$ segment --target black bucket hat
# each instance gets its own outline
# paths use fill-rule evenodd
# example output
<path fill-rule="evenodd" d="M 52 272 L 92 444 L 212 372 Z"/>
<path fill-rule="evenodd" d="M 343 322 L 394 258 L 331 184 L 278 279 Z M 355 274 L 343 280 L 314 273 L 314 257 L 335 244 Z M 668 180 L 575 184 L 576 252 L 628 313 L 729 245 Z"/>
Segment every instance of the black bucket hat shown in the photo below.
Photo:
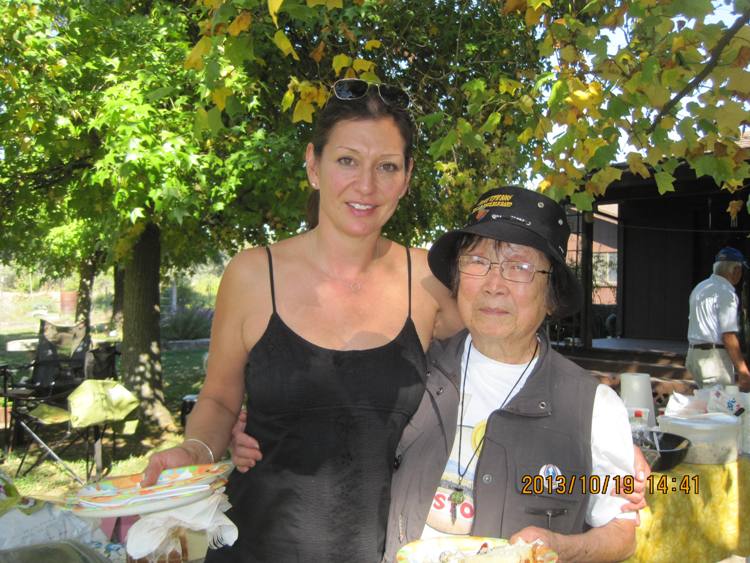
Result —
<path fill-rule="evenodd" d="M 581 285 L 575 274 L 568 266 L 565 259 L 570 230 L 564 209 L 555 201 L 541 193 L 515 186 L 509 186 L 490 190 L 481 195 L 473 207 L 464 227 L 444 234 L 434 242 L 428 254 L 428 261 L 431 271 L 446 287 L 450 288 L 453 269 L 455 265 L 458 244 L 464 235 L 473 235 L 528 246 L 544 252 L 553 264 L 552 284 L 556 294 L 557 308 L 553 316 L 562 318 L 580 310 L 582 299 Z"/>

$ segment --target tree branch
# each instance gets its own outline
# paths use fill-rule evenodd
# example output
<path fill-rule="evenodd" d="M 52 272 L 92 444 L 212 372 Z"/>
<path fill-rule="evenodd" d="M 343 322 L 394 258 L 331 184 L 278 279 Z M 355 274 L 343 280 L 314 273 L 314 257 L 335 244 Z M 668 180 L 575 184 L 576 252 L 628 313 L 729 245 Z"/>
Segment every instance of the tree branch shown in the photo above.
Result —
<path fill-rule="evenodd" d="M 648 130 L 649 134 L 653 132 L 658 124 L 679 102 L 683 98 L 698 86 L 710 73 L 717 66 L 720 57 L 723 51 L 733 37 L 738 33 L 740 29 L 750 21 L 750 8 L 741 15 L 720 39 L 711 51 L 709 60 L 701 71 L 678 93 L 671 98 L 663 107 L 654 119 Z"/>

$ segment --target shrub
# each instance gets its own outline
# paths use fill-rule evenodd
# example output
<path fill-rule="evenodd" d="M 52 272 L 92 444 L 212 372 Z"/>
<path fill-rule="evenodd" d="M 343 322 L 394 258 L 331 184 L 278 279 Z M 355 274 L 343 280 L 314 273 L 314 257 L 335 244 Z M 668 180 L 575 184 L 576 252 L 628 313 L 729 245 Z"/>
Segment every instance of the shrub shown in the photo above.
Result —
<path fill-rule="evenodd" d="M 210 331 L 213 314 L 213 310 L 201 307 L 179 309 L 176 314 L 166 315 L 162 318 L 161 331 L 162 340 L 189 340 L 210 337 Z"/>

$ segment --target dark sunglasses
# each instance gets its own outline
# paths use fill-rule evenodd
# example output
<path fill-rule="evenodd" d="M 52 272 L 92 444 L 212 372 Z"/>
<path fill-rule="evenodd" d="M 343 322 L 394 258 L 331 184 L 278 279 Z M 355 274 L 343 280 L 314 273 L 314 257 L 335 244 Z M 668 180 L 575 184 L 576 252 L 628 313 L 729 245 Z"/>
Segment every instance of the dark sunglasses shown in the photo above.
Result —
<path fill-rule="evenodd" d="M 347 101 L 360 99 L 366 96 L 371 87 L 377 88 L 378 94 L 385 104 L 402 109 L 407 109 L 410 105 L 411 101 L 407 93 L 399 87 L 385 84 L 375 83 L 371 83 L 361 79 L 351 78 L 337 80 L 332 88 L 333 93 L 336 98 L 343 101 Z"/>

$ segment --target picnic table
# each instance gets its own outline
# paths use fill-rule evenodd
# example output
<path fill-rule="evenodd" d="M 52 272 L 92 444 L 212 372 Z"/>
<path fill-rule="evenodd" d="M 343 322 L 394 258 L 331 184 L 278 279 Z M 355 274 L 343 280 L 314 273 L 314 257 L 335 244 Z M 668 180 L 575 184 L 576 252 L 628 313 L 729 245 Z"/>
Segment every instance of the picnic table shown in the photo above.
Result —
<path fill-rule="evenodd" d="M 750 521 L 747 516 L 750 512 L 750 456 L 742 455 L 737 461 L 721 465 L 680 464 L 672 470 L 661 473 L 653 472 L 647 492 L 648 508 L 641 511 L 641 522 L 636 532 L 638 544 L 635 555 L 629 559 L 628 563 L 671 563 L 677 561 L 697 561 L 715 563 L 733 555 L 750 556 Z"/>

